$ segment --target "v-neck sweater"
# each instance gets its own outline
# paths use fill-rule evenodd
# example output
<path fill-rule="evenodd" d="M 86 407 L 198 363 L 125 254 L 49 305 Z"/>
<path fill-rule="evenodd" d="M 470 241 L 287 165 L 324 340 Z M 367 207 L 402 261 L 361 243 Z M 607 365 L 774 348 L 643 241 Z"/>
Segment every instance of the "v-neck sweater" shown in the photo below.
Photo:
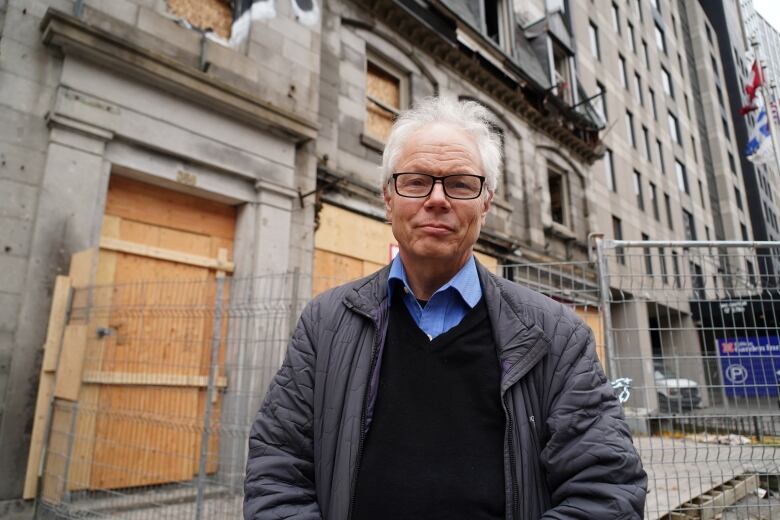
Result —
<path fill-rule="evenodd" d="M 416 324 L 399 297 L 391 305 L 387 336 L 380 371 L 379 388 L 371 426 L 365 441 L 356 484 L 352 520 L 437 520 L 497 520 L 505 517 L 504 452 L 505 419 L 500 400 L 500 369 L 484 300 L 480 301 L 455 327 L 431 340 Z"/>

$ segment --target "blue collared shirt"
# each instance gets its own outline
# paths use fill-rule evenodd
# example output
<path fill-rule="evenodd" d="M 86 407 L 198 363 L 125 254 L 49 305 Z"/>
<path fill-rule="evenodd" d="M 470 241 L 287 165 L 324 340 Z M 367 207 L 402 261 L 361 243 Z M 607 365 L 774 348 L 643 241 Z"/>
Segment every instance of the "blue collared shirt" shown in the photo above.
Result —
<path fill-rule="evenodd" d="M 482 296 L 482 292 L 473 255 L 454 277 L 436 291 L 424 307 L 421 306 L 409 285 L 405 270 L 398 254 L 392 262 L 388 278 L 388 296 L 392 297 L 394 287 L 400 284 L 403 288 L 403 300 L 410 314 L 416 323 L 428 336 L 431 340 L 460 323 L 464 316 L 478 303 Z"/>

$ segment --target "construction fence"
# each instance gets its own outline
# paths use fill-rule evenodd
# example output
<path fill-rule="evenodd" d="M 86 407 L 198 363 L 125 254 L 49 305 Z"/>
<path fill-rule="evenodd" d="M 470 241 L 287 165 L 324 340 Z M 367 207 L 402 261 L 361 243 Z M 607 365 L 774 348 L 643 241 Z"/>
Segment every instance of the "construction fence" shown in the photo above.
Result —
<path fill-rule="evenodd" d="M 58 279 L 45 349 L 25 493 L 36 498 L 36 518 L 86 518 L 171 519 L 241 518 L 248 431 L 266 390 L 283 357 L 287 341 L 301 311 L 311 296 L 345 281 L 290 273 L 242 279 L 221 274 L 197 281 L 154 281 L 109 285 L 75 284 L 66 276 Z M 649 480 L 646 518 L 780 519 L 780 409 L 778 405 L 780 381 L 780 288 L 774 275 L 761 275 L 774 268 L 780 243 L 694 242 L 596 241 L 591 261 L 501 266 L 499 274 L 571 306 L 593 329 L 600 358 L 621 399 Z"/>

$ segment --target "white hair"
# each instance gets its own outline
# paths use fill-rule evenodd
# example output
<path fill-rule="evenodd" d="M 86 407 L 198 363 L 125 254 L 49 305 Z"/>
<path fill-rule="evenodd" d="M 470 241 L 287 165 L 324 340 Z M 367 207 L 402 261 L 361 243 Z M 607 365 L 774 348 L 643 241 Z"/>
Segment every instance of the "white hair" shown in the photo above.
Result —
<path fill-rule="evenodd" d="M 474 138 L 481 158 L 487 191 L 494 192 L 497 186 L 501 168 L 502 157 L 501 140 L 495 130 L 496 120 L 492 113 L 482 105 L 474 101 L 457 101 L 441 97 L 428 97 L 419 101 L 410 109 L 402 113 L 394 123 L 385 147 L 382 160 L 383 184 L 389 182 L 402 150 L 411 135 L 424 126 L 434 123 L 450 124 L 463 130 Z"/>

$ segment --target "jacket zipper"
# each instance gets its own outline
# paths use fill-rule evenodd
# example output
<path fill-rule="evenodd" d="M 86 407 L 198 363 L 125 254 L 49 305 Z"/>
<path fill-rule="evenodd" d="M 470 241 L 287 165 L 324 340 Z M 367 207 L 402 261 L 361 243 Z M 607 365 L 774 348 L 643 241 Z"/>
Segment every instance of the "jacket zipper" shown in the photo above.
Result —
<path fill-rule="evenodd" d="M 513 408 L 509 402 L 509 393 L 518 380 L 524 376 L 530 368 L 536 364 L 541 355 L 535 355 L 532 357 L 527 357 L 522 361 L 513 367 L 513 375 L 507 377 L 506 381 L 502 382 L 503 394 L 503 403 L 507 419 L 507 438 L 509 442 L 509 452 L 511 468 L 510 474 L 512 481 L 512 503 L 513 507 L 512 514 L 512 518 L 516 519 L 520 518 L 519 503 L 519 487 L 517 482 L 516 467 L 516 456 L 514 450 L 514 425 Z"/>
<path fill-rule="evenodd" d="M 347 519 L 351 520 L 356 499 L 356 484 L 361 462 L 364 442 L 366 434 L 366 416 L 368 404 L 369 392 L 369 388 L 375 367 L 378 352 L 379 334 L 379 328 L 372 317 L 356 308 L 352 307 L 355 312 L 368 318 L 373 324 L 375 337 L 373 346 L 367 385 L 365 393 L 361 412 L 359 441 L 354 473 L 352 477 L 350 504 Z"/>
<path fill-rule="evenodd" d="M 512 518 L 517 518 L 519 511 L 519 492 L 517 484 L 516 469 L 516 458 L 514 450 L 514 422 L 509 403 L 508 395 L 505 392 L 503 402 L 507 419 L 507 435 L 509 451 L 512 494 Z"/>

